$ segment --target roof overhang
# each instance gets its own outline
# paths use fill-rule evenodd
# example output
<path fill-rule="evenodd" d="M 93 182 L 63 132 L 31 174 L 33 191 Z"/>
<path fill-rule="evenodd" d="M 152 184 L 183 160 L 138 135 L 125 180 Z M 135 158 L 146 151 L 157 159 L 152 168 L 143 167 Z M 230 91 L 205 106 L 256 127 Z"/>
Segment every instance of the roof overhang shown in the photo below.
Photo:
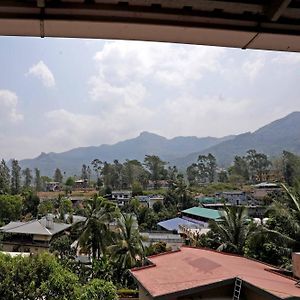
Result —
<path fill-rule="evenodd" d="M 200 286 L 185 290 L 178 291 L 170 294 L 161 295 L 159 296 L 155 296 L 151 295 L 150 291 L 137 279 L 131 271 L 130 270 L 131 275 L 135 278 L 134 279 L 144 290 L 156 300 L 167 300 L 172 298 L 183 297 L 191 296 L 196 294 L 199 293 L 210 290 L 217 289 L 231 285 L 233 286 L 237 277 L 231 278 L 226 279 L 209 284 Z M 283 299 L 273 294 L 245 281 L 243 281 L 243 287 L 245 287 L 266 298 L 272 300 L 278 300 Z M 293 300 L 295 298 L 291 297 L 286 298 L 289 299 Z"/>
<path fill-rule="evenodd" d="M 158 300 L 163 300 L 174 299 L 178 297 L 185 297 L 195 295 L 195 294 L 210 290 L 217 289 L 230 285 L 234 286 L 233 285 L 235 281 L 235 278 L 231 278 L 220 281 L 217 281 L 213 283 L 193 288 L 176 292 L 171 294 L 164 295 L 153 297 L 153 299 Z"/>
<path fill-rule="evenodd" d="M 245 1 L 183 0 L 128 0 L 122 1 L 112 0 L 6 0 L 0 2 L 0 35 L 15 36 L 91 38 L 160 41 L 230 47 L 290 51 L 300 51 L 300 1 L 294 0 L 255 1 L 251 0 Z"/>

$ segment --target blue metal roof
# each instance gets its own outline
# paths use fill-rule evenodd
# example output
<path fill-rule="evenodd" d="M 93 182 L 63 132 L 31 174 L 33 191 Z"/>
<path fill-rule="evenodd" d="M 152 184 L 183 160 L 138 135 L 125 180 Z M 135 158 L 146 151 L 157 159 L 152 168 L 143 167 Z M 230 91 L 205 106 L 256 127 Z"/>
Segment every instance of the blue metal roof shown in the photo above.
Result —
<path fill-rule="evenodd" d="M 159 222 L 158 225 L 163 228 L 169 231 L 173 231 L 174 230 L 178 231 L 179 229 L 179 225 L 186 225 L 186 226 L 194 228 L 197 227 L 197 224 L 194 223 L 181 218 L 176 217 L 176 218 L 171 219 Z"/>

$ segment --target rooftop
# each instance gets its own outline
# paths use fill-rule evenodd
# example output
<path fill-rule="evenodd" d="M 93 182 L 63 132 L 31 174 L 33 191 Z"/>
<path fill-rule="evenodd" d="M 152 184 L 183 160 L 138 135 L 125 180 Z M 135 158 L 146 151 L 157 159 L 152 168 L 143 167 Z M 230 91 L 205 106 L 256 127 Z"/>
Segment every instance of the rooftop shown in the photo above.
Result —
<path fill-rule="evenodd" d="M 277 298 L 274 299 L 287 299 L 293 297 L 297 300 L 300 295 L 300 288 L 296 287 L 293 279 L 275 273 L 278 269 L 262 263 L 239 256 L 219 252 L 211 250 L 196 248 L 182 247 L 180 251 L 154 256 L 149 258 L 152 264 L 152 266 L 133 269 L 131 272 L 136 279 L 150 294 L 155 300 L 162 296 L 177 293 L 181 293 L 194 288 L 198 288 L 230 280 L 234 280 L 237 276 L 245 282 Z"/>
<path fill-rule="evenodd" d="M 175 230 L 178 231 L 179 229 L 179 225 L 184 225 L 190 228 L 196 228 L 200 227 L 196 224 L 187 220 L 180 218 L 176 217 L 168 220 L 162 221 L 157 224 L 161 227 L 162 227 L 167 230 L 171 231 Z"/>
<path fill-rule="evenodd" d="M 232 190 L 234 191 L 226 191 L 222 192 L 222 194 L 227 195 L 241 195 L 245 194 L 245 192 L 237 190 Z"/>
<path fill-rule="evenodd" d="M 152 199 L 164 199 L 164 196 L 159 194 L 150 194 L 148 195 L 137 195 L 136 198 L 140 200 L 140 201 Z"/>
<path fill-rule="evenodd" d="M 78 179 L 80 180 L 76 180 L 75 183 L 84 183 L 88 181 L 85 179 Z"/>
<path fill-rule="evenodd" d="M 263 182 L 255 185 L 252 185 L 256 188 L 280 188 L 280 185 L 276 183 L 273 183 Z"/>
<path fill-rule="evenodd" d="M 207 204 L 205 203 L 211 204 L 216 203 L 220 203 L 222 199 L 221 199 L 217 197 L 196 197 L 195 200 L 200 201 L 198 202 L 203 203 Z"/>
<path fill-rule="evenodd" d="M 182 213 L 183 213 L 196 216 L 205 218 L 210 219 L 216 220 L 216 219 L 220 218 L 221 214 L 220 211 L 216 210 L 199 207 L 193 207 L 182 211 Z"/>
<path fill-rule="evenodd" d="M 19 221 L 15 222 L 11 222 L 8 224 L 0 228 L 0 231 L 7 233 L 32 234 L 37 235 L 43 235 L 50 236 L 54 235 L 71 227 L 71 224 L 59 223 L 57 223 L 53 222 L 53 224 L 52 228 L 47 228 L 46 225 L 47 222 L 45 217 L 43 218 L 38 220 L 34 220 L 27 222 L 21 222 Z"/>
<path fill-rule="evenodd" d="M 115 190 L 111 192 L 113 193 L 111 194 L 117 194 L 115 193 L 120 194 L 132 194 L 132 191 L 130 190 Z"/>

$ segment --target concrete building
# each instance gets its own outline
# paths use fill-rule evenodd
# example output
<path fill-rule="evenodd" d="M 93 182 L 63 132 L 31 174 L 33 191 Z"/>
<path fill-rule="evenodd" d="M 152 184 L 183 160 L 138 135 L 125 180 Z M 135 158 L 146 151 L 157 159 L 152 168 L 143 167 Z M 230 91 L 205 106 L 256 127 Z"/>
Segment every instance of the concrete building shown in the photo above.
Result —
<path fill-rule="evenodd" d="M 80 180 L 76 180 L 74 184 L 74 190 L 83 190 L 88 188 L 88 180 L 86 179 L 78 179 Z"/>
<path fill-rule="evenodd" d="M 224 200 L 232 205 L 247 205 L 248 203 L 248 196 L 246 192 L 242 191 L 225 191 L 227 192 L 222 192 L 218 194 L 218 196 L 224 199 Z"/>
<path fill-rule="evenodd" d="M 148 198 L 148 204 L 149 208 L 153 208 L 153 205 L 158 202 L 160 202 L 162 205 L 164 202 L 164 196 L 160 195 L 149 195 Z"/>
<path fill-rule="evenodd" d="M 200 205 L 207 204 L 211 204 L 222 203 L 222 200 L 224 203 L 224 200 L 220 197 L 203 196 L 197 196 L 193 198 L 198 202 L 199 202 Z"/>
<path fill-rule="evenodd" d="M 252 193 L 251 192 L 252 197 L 258 200 L 263 201 L 266 196 L 271 195 L 275 193 L 280 193 L 282 190 L 279 184 L 275 183 L 272 183 L 265 182 L 261 183 L 254 185 L 253 186 L 254 189 Z"/>
<path fill-rule="evenodd" d="M 54 192 L 59 191 L 61 190 L 61 186 L 59 182 L 47 182 L 46 185 L 46 191 Z"/>
<path fill-rule="evenodd" d="M 145 195 L 139 195 L 134 197 L 139 201 L 140 204 L 144 206 L 149 207 L 148 203 L 149 199 L 149 196 Z"/>
<path fill-rule="evenodd" d="M 136 197 L 139 201 L 142 204 L 146 204 L 149 208 L 153 208 L 154 203 L 155 203 L 159 202 L 163 204 L 164 202 L 164 196 L 160 195 L 156 195 L 152 194 L 154 195 L 146 195 L 136 196 Z"/>
<path fill-rule="evenodd" d="M 196 300 L 200 299 L 205 300 L 219 299 L 226 300 L 236 299 L 245 300 L 300 299 L 300 288 L 296 286 L 297 280 L 291 277 L 285 276 L 275 267 L 256 261 L 239 256 L 206 249 L 186 247 L 182 247 L 181 250 L 149 257 L 150 265 L 144 267 L 132 269 L 131 273 L 137 282 L 139 287 L 139 300 Z M 233 295 L 238 290 L 239 297 L 234 299 Z M 239 289 L 237 283 L 241 284 Z"/>
<path fill-rule="evenodd" d="M 165 189 L 169 188 L 169 182 L 166 180 L 156 180 L 158 181 L 149 180 L 148 183 L 147 188 L 148 190 L 159 189 Z"/>
<path fill-rule="evenodd" d="M 182 246 L 183 242 L 182 238 L 179 234 L 159 231 L 154 231 L 150 232 L 141 232 L 141 234 L 144 240 L 143 241 L 143 245 L 148 247 L 152 244 L 160 242 L 165 242 L 167 247 L 176 250 L 180 248 Z"/>
<path fill-rule="evenodd" d="M 119 206 L 123 206 L 127 203 L 129 202 L 132 197 L 132 191 L 126 190 L 120 190 L 118 191 L 112 191 L 111 199 L 116 202 Z"/>

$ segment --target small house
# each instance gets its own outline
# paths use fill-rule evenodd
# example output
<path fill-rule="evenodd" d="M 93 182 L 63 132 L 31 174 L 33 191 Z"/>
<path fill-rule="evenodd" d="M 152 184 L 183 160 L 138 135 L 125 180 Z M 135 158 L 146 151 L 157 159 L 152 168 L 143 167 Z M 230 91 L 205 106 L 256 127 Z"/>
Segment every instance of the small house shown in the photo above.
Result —
<path fill-rule="evenodd" d="M 114 201 L 120 206 L 123 206 L 129 202 L 132 197 L 132 191 L 126 190 L 120 190 L 116 191 L 112 191 L 111 198 Z"/>
<path fill-rule="evenodd" d="M 46 191 L 49 192 L 54 192 L 59 191 L 61 190 L 61 186 L 59 182 L 47 182 L 46 185 Z"/>
<path fill-rule="evenodd" d="M 22 252 L 37 253 L 48 250 L 51 242 L 54 238 L 62 234 L 72 226 L 71 224 L 61 223 L 56 223 L 53 219 L 53 215 L 48 215 L 38 220 L 37 219 L 26 222 L 19 222 L 21 221 L 12 222 L 0 228 L 0 232 L 2 232 L 4 237 L 2 243 L 3 250 L 9 252 Z"/>
<path fill-rule="evenodd" d="M 230 203 L 232 205 L 247 205 L 248 203 L 248 196 L 246 192 L 236 190 L 238 191 L 230 191 L 222 192 L 218 195 L 223 198 L 224 198 L 226 202 Z"/>

